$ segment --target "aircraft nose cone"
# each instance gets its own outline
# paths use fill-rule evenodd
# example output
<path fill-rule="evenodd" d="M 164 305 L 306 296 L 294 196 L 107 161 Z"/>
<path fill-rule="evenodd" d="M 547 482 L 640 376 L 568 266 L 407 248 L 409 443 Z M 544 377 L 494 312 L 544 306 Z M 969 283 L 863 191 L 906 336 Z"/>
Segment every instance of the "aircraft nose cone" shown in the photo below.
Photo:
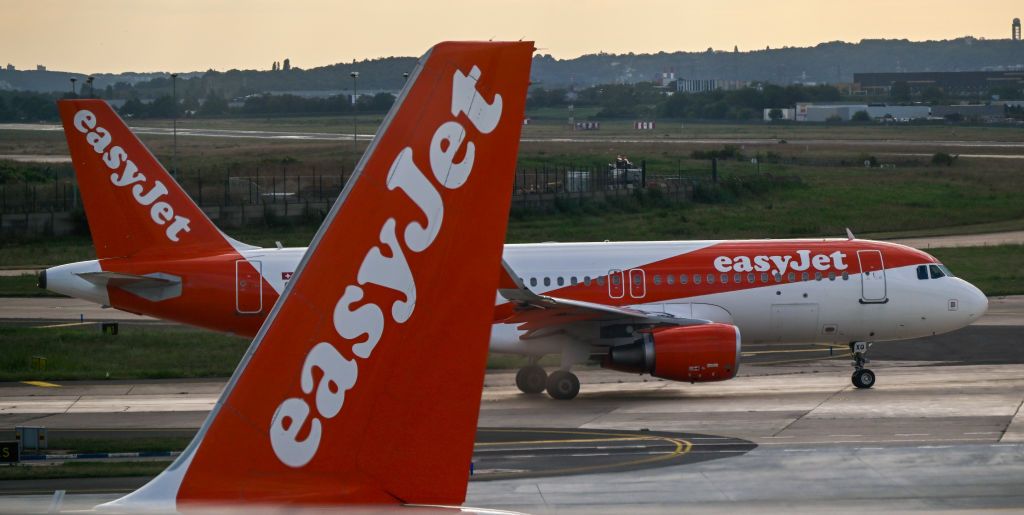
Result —
<path fill-rule="evenodd" d="M 976 287 L 968 283 L 968 290 L 965 296 L 967 310 L 965 311 L 971 322 L 975 321 L 981 318 L 987 311 L 989 303 L 988 299 L 982 291 Z"/>

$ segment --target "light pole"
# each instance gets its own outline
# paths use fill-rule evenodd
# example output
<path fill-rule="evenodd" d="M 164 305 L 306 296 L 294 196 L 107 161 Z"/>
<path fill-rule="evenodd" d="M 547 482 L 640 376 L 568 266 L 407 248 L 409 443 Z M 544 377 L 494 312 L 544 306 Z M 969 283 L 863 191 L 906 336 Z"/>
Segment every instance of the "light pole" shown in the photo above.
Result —
<path fill-rule="evenodd" d="M 172 107 L 173 111 L 172 118 L 172 132 L 173 136 L 172 149 L 172 160 L 171 173 L 172 177 L 176 177 L 176 127 L 177 113 L 176 90 L 176 79 L 178 75 L 177 73 L 171 73 L 172 83 Z"/>
<path fill-rule="evenodd" d="M 353 113 L 353 149 L 357 149 L 357 116 L 358 112 L 357 95 L 357 80 L 360 72 L 354 71 L 349 74 L 351 75 L 353 82 L 353 93 L 352 97 Z"/>
<path fill-rule="evenodd" d="M 76 89 L 75 85 L 77 81 L 77 79 L 73 77 L 71 78 L 70 79 L 72 96 L 76 96 Z"/>
<path fill-rule="evenodd" d="M 90 98 L 94 97 L 94 86 L 93 88 L 94 77 L 92 76 L 88 76 L 86 80 L 86 83 L 89 87 L 89 96 Z"/>

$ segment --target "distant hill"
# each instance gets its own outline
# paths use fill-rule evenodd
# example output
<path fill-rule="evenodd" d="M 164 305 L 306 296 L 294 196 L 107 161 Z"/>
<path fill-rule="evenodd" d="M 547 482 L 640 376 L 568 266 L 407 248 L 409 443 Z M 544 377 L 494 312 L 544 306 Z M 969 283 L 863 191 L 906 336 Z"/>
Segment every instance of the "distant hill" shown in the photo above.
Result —
<path fill-rule="evenodd" d="M 569 86 L 570 82 L 580 86 L 621 82 L 628 83 L 659 80 L 662 72 L 671 71 L 683 78 L 752 80 L 786 85 L 797 81 L 824 83 L 851 82 L 854 73 L 863 72 L 998 70 L 1024 68 L 1024 43 L 1010 40 L 983 40 L 966 37 L 952 40 L 916 42 L 904 40 L 863 40 L 859 43 L 829 42 L 810 47 L 769 49 L 750 51 L 660 52 L 656 54 L 591 54 L 572 59 L 555 59 L 545 54 L 534 57 L 532 81 L 548 88 Z M 412 70 L 417 59 L 413 57 L 388 57 L 352 63 L 343 63 L 304 70 L 275 71 L 241 70 L 197 72 L 180 75 L 179 85 L 183 94 L 201 96 L 212 89 L 229 96 L 272 91 L 349 90 L 352 84 L 351 71 L 359 71 L 358 88 L 363 91 L 400 89 L 404 81 L 403 74 Z M 121 81 L 134 86 L 112 88 L 113 95 L 119 97 L 130 95 L 150 98 L 168 93 L 170 84 L 166 73 L 96 74 L 95 87 L 98 92 Z M 69 78 L 85 76 L 68 72 L 0 70 L 0 89 L 17 89 L 39 91 L 67 91 L 70 87 Z"/>

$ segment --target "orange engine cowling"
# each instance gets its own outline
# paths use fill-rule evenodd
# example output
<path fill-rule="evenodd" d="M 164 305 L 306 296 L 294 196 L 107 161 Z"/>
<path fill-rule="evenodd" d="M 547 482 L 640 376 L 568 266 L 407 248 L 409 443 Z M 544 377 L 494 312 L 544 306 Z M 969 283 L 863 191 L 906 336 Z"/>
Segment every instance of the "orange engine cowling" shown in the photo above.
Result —
<path fill-rule="evenodd" d="M 602 363 L 602 367 L 625 372 L 648 373 L 656 377 L 678 381 L 697 382 L 721 381 L 733 378 L 738 371 L 741 342 L 739 328 L 733 325 L 713 323 L 701 325 L 676 327 L 655 330 L 634 343 L 612 347 Z"/>

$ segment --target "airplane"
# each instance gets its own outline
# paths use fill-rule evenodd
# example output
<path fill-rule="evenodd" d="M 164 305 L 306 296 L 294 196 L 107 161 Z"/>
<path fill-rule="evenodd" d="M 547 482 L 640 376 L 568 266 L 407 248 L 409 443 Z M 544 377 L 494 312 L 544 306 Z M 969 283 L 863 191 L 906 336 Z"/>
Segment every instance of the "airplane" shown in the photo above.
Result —
<path fill-rule="evenodd" d="M 100 510 L 130 513 L 256 505 L 279 507 L 387 506 L 392 505 L 449 506 L 464 503 L 485 369 L 493 296 L 506 226 L 533 48 L 533 42 L 438 43 L 422 57 L 399 98 L 318 232 L 197 435 L 175 462 L 140 489 L 96 508 Z M 188 237 L 205 229 L 197 218 L 186 220 L 191 231 L 171 231 L 179 217 L 193 216 L 178 195 L 149 195 L 162 189 L 138 146 L 126 146 L 126 133 L 99 100 L 62 100 L 61 115 L 88 130 L 89 145 L 76 143 L 75 155 L 105 147 L 104 155 L 114 156 L 118 145 L 145 177 L 133 193 L 151 203 L 119 198 L 131 210 L 148 209 L 155 215 L 134 225 L 150 228 L 163 253 L 206 251 Z M 437 203 L 430 226 L 422 226 L 424 199 Z M 94 169 L 106 181 L 124 176 Z"/>
<path fill-rule="evenodd" d="M 870 388 L 877 382 L 866 355 L 872 343 L 929 336 L 958 329 L 980 318 L 988 308 L 985 295 L 925 252 L 898 244 L 858 239 L 848 232 L 847 238 L 821 239 L 505 244 L 500 289 L 496 291 L 490 351 L 528 356 L 528 364 L 518 371 L 515 384 L 523 392 L 565 400 L 577 397 L 581 385 L 571 367 L 596 358 L 605 368 L 687 382 L 727 380 L 737 375 L 742 344 L 806 343 L 848 345 L 853 358 L 851 380 L 856 388 Z M 57 266 L 40 273 L 41 288 L 130 312 L 242 335 L 253 335 L 285 289 L 306 248 L 258 248 L 236 241 L 219 231 L 109 107 L 98 100 L 90 105 L 123 152 L 106 149 L 111 143 L 89 120 L 79 120 L 68 106 L 61 113 L 98 259 Z M 429 240 L 443 211 L 435 195 L 422 191 L 421 183 L 399 175 L 388 187 L 400 189 L 424 206 L 424 216 L 404 230 L 412 242 Z M 560 367 L 549 375 L 537 362 L 544 355 L 560 355 Z M 100 155 L 114 163 L 129 162 L 122 173 L 110 174 Z M 409 161 L 398 160 L 394 170 L 403 171 Z"/>

